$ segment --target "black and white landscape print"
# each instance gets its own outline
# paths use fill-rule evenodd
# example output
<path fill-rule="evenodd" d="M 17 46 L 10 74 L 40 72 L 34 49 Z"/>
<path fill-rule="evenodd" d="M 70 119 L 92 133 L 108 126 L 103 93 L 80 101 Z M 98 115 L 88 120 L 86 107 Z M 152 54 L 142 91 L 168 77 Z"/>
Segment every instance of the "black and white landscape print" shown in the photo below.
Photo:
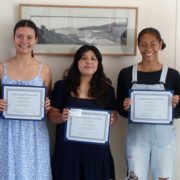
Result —
<path fill-rule="evenodd" d="M 58 27 L 50 28 L 45 24 L 39 25 L 38 28 L 38 44 L 79 44 L 77 45 L 88 43 L 88 44 L 99 45 L 108 46 L 115 45 L 126 46 L 127 42 L 127 26 L 128 21 L 125 19 L 123 19 L 123 22 L 117 22 L 109 23 L 101 25 L 94 25 L 90 23 L 89 24 L 89 25 L 81 25 L 81 27 L 75 27 L 71 26 L 65 27 Z"/>
<path fill-rule="evenodd" d="M 49 5 L 30 5 L 22 4 L 20 7 L 21 19 L 30 19 L 35 22 L 38 28 L 38 40 L 37 44 L 34 49 L 34 52 L 38 54 L 60 54 L 67 55 L 74 54 L 79 47 L 84 44 L 91 44 L 97 46 L 101 53 L 107 55 L 135 55 L 136 53 L 137 20 L 138 11 L 138 7 L 119 7 L 83 6 Z"/>

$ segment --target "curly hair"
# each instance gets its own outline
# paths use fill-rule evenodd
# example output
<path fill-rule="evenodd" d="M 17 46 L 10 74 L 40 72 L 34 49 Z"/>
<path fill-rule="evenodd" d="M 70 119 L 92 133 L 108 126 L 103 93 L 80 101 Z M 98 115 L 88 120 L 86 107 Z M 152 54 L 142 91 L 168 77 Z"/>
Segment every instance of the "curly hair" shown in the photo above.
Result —
<path fill-rule="evenodd" d="M 96 103 L 101 106 L 104 107 L 105 105 L 105 98 L 107 93 L 108 87 L 111 83 L 110 79 L 105 76 L 107 75 L 105 75 L 102 63 L 102 56 L 98 49 L 95 46 L 91 45 L 85 44 L 78 49 L 74 56 L 74 60 L 72 64 L 69 69 L 64 72 L 64 79 L 66 79 L 68 83 L 68 93 L 72 93 L 71 92 L 75 95 L 78 95 L 78 88 L 80 85 L 80 72 L 78 68 L 78 62 L 81 58 L 85 52 L 89 51 L 93 51 L 98 61 L 98 66 L 97 70 L 94 74 L 90 82 L 90 88 L 88 92 L 88 96 L 96 99 Z"/>

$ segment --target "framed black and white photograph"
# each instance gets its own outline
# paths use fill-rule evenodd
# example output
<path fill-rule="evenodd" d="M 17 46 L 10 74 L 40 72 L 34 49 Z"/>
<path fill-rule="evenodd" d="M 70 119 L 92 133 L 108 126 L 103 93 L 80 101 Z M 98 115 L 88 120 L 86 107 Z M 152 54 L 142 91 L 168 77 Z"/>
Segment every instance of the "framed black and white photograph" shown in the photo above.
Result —
<path fill-rule="evenodd" d="M 74 54 L 77 49 L 84 44 L 90 44 L 95 45 L 99 49 L 102 54 L 107 55 L 128 55 L 132 56 L 136 55 L 136 43 L 137 27 L 138 7 L 114 7 L 70 6 L 52 5 L 48 5 L 20 4 L 20 19 L 29 19 L 35 22 L 38 28 L 38 41 L 34 51 L 37 54 L 55 54 L 70 55 Z"/>

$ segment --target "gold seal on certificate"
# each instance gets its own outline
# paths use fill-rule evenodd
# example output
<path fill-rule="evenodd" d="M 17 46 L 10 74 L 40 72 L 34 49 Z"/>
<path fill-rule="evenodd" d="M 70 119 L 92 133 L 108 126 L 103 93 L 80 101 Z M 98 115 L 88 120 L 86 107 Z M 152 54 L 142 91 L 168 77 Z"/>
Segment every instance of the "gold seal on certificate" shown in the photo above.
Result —
<path fill-rule="evenodd" d="M 3 85 L 3 98 L 7 103 L 7 109 L 3 113 L 4 118 L 10 119 L 29 120 L 42 120 L 44 117 L 44 113 L 45 93 L 45 87 L 31 86 L 23 86 L 7 85 Z"/>
<path fill-rule="evenodd" d="M 172 100 L 172 93 L 171 91 L 145 90 L 131 90 L 130 97 L 132 100 L 132 104 L 130 109 L 129 120 L 132 123 L 143 123 L 162 124 L 170 124 L 172 123 L 173 115 L 173 110 L 171 102 Z"/>
<path fill-rule="evenodd" d="M 107 111 L 88 110 L 71 108 L 70 111 L 70 115 L 67 122 L 66 135 L 66 140 L 69 140 L 83 142 L 97 143 L 104 144 L 108 143 L 109 135 L 110 117 L 110 113 Z"/>

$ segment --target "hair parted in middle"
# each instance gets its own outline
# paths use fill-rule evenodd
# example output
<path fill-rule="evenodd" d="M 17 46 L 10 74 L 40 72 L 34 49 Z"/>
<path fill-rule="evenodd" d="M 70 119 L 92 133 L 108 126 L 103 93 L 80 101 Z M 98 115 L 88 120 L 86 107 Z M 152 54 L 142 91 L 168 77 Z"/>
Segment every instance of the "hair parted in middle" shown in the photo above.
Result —
<path fill-rule="evenodd" d="M 102 63 L 102 56 L 99 50 L 94 46 L 92 45 L 86 44 L 82 46 L 81 46 L 75 53 L 73 62 L 69 69 L 65 71 L 64 76 L 64 80 L 65 78 L 68 82 L 68 90 L 70 94 L 71 92 L 75 95 L 78 95 L 78 88 L 80 85 L 80 76 L 81 76 L 80 72 L 78 68 L 78 62 L 84 54 L 84 53 L 88 51 L 92 51 L 95 55 L 98 61 L 98 66 L 97 70 L 94 74 L 90 82 L 90 88 L 88 94 L 88 96 L 96 99 L 98 104 L 102 106 L 105 106 L 104 101 L 107 91 L 108 85 L 111 85 L 111 83 L 110 79 L 106 77 Z"/>
<path fill-rule="evenodd" d="M 154 35 L 159 42 L 163 41 L 162 42 L 162 46 L 161 49 L 164 49 L 166 47 L 166 43 L 165 45 L 163 38 L 162 40 L 160 32 L 156 29 L 152 27 L 147 27 L 149 28 L 143 28 L 145 29 L 141 30 L 138 36 L 138 45 L 140 43 L 141 39 L 144 34 L 149 34 Z"/>

